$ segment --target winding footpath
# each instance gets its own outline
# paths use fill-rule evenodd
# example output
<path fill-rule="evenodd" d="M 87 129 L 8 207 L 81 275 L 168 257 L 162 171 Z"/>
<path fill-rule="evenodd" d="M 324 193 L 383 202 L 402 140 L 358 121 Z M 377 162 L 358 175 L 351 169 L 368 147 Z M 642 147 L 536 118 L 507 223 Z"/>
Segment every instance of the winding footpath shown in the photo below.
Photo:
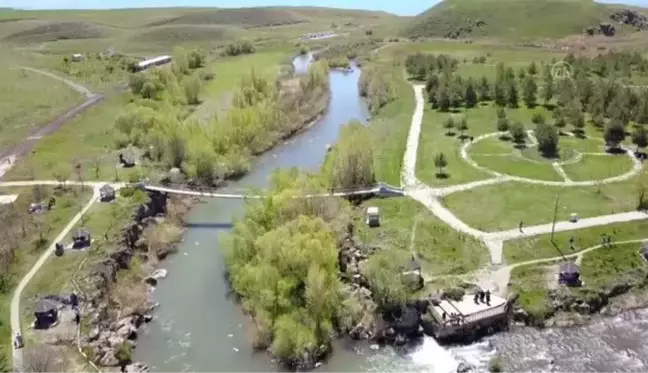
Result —
<path fill-rule="evenodd" d="M 10 310 L 11 315 L 10 319 L 12 335 L 12 361 L 14 372 L 24 372 L 24 367 L 22 349 L 16 349 L 13 343 L 13 336 L 21 332 L 20 309 L 20 302 L 23 291 L 34 276 L 49 258 L 56 249 L 56 243 L 64 240 L 65 236 L 71 231 L 84 215 L 99 198 L 100 194 L 100 185 L 93 185 L 93 195 L 80 212 L 76 215 L 71 220 L 54 240 L 50 246 L 41 256 L 31 269 L 21 280 L 14 292 L 11 303 Z"/>
<path fill-rule="evenodd" d="M 503 245 L 505 241 L 536 236 L 551 233 L 554 228 L 554 224 L 550 223 L 526 227 L 522 230 L 517 229 L 495 232 L 484 232 L 471 227 L 462 221 L 441 203 L 439 198 L 449 194 L 489 185 L 493 185 L 510 181 L 516 181 L 551 186 L 589 186 L 605 183 L 609 183 L 627 180 L 637 175 L 642 169 L 642 164 L 632 153 L 629 149 L 624 149 L 633 162 L 633 169 L 622 175 L 598 181 L 599 180 L 573 182 L 564 174 L 565 181 L 561 182 L 546 181 L 501 174 L 480 166 L 468 154 L 468 147 L 477 142 L 503 133 L 493 133 L 480 136 L 462 146 L 460 153 L 463 160 L 477 169 L 485 171 L 491 174 L 493 178 L 470 183 L 439 188 L 429 187 L 416 178 L 416 162 L 424 109 L 423 85 L 413 85 L 416 103 L 408 136 L 401 175 L 401 183 L 407 195 L 425 206 L 437 217 L 456 230 L 483 242 L 489 251 L 492 265 L 501 265 L 503 261 Z M 648 213 L 641 211 L 605 215 L 582 219 L 576 222 L 566 221 L 555 222 L 555 232 L 575 230 L 617 223 L 621 223 L 648 219 Z M 529 138 L 533 143 L 538 142 L 532 134 Z"/>

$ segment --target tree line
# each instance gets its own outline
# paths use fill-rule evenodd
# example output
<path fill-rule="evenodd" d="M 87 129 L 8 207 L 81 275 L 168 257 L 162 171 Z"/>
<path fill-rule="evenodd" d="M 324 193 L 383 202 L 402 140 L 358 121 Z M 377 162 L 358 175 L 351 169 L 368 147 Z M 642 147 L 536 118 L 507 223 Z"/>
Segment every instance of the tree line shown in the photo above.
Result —
<path fill-rule="evenodd" d="M 133 76 L 131 86 L 134 97 L 133 102 L 115 119 L 116 144 L 119 148 L 130 144 L 146 151 L 146 156 L 155 164 L 168 169 L 177 168 L 194 182 L 205 185 L 212 185 L 228 177 L 247 172 L 251 157 L 265 151 L 280 139 L 300 129 L 311 114 L 314 103 L 323 101 L 328 90 L 328 69 L 325 62 L 313 64 L 306 75 L 300 78 L 298 83 L 285 90 L 281 82 L 259 76 L 253 71 L 243 77 L 233 97 L 230 109 L 223 116 L 210 118 L 206 123 L 198 123 L 190 117 L 191 106 L 200 102 L 201 82 L 196 69 L 187 63 L 183 51 L 178 51 L 172 65 L 168 68 L 156 69 Z"/>

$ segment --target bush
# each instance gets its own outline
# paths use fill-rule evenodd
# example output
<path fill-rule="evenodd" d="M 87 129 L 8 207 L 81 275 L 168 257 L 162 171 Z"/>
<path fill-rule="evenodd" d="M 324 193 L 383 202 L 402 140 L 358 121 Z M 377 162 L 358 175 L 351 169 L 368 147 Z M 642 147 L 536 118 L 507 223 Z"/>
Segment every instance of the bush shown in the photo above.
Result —
<path fill-rule="evenodd" d="M 461 288 L 448 288 L 443 291 L 443 295 L 442 296 L 446 298 L 457 302 L 462 300 L 465 294 L 465 289 Z"/>
<path fill-rule="evenodd" d="M 125 148 L 129 145 L 130 141 L 130 140 L 127 134 L 120 132 L 118 132 L 114 134 L 113 138 L 114 144 L 116 149 L 121 149 Z"/>
<path fill-rule="evenodd" d="M 118 349 L 115 353 L 115 357 L 119 361 L 120 365 L 123 364 L 130 364 L 132 361 L 132 350 L 131 345 L 127 342 L 122 342 Z"/>
<path fill-rule="evenodd" d="M 245 40 L 243 41 L 239 41 L 232 43 L 228 44 L 225 49 L 224 54 L 227 56 L 236 56 L 246 54 L 251 54 L 255 52 L 255 47 L 249 41 Z"/>
<path fill-rule="evenodd" d="M 495 356 L 490 359 L 489 364 L 489 371 L 492 373 L 500 373 L 504 371 L 503 366 L 502 358 L 498 356 Z"/>

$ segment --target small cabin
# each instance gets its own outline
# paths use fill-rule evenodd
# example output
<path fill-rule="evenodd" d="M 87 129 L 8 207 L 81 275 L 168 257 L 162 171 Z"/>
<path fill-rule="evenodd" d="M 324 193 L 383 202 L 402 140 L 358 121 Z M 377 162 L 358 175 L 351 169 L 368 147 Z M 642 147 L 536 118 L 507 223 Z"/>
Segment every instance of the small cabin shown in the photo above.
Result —
<path fill-rule="evenodd" d="M 57 321 L 58 317 L 58 303 L 52 300 L 43 298 L 38 301 L 34 314 L 35 318 L 35 323 L 34 325 L 35 329 L 44 329 L 49 327 Z"/>
<path fill-rule="evenodd" d="M 379 214 L 379 208 L 377 207 L 371 206 L 373 207 L 368 207 L 366 211 L 366 224 L 371 227 L 376 227 L 380 225 Z"/>
<path fill-rule="evenodd" d="M 110 185 L 106 184 L 100 188 L 100 201 L 103 202 L 109 202 L 115 199 L 115 190 Z"/>
<path fill-rule="evenodd" d="M 560 267 L 559 278 L 559 283 L 564 285 L 571 286 L 579 286 L 583 284 L 580 278 L 580 272 L 578 266 L 572 261 L 568 261 L 563 263 Z"/>
<path fill-rule="evenodd" d="M 84 248 L 90 246 L 91 240 L 91 236 L 89 231 L 85 229 L 80 229 L 74 234 L 73 239 L 73 248 L 77 249 Z"/>
<path fill-rule="evenodd" d="M 76 62 L 80 62 L 84 60 L 84 56 L 82 54 L 76 53 L 71 55 L 71 61 Z"/>

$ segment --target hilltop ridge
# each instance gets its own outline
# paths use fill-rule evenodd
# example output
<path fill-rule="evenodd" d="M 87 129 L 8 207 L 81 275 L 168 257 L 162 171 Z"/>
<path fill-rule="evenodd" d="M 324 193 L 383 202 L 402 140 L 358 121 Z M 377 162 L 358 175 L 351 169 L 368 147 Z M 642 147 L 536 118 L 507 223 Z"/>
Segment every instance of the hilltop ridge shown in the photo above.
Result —
<path fill-rule="evenodd" d="M 644 9 L 633 7 L 628 7 L 618 4 L 610 5 L 598 3 L 592 0 L 445 0 L 415 17 L 411 24 L 403 30 L 407 37 L 438 37 L 455 38 L 491 36 L 507 39 L 536 38 L 557 38 L 575 34 L 581 34 L 588 28 L 597 27 L 602 23 L 614 23 L 610 16 L 616 8 L 631 8 L 635 11 Z M 625 30 L 623 25 L 618 24 L 620 29 Z"/>

